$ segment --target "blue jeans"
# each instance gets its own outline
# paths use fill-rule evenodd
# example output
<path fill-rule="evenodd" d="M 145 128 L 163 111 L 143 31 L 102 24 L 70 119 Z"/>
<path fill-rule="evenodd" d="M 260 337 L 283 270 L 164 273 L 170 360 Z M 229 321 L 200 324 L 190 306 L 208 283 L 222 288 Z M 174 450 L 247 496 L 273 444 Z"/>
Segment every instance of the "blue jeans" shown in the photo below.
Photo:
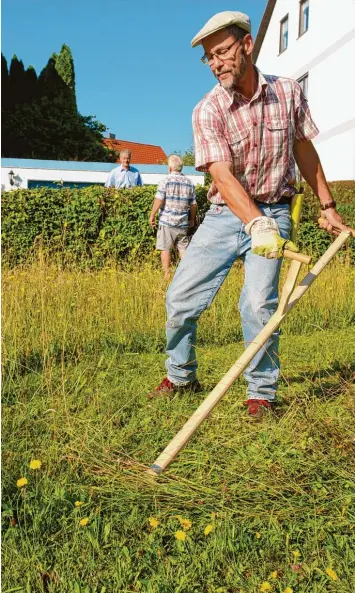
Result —
<path fill-rule="evenodd" d="M 212 302 L 236 259 L 241 258 L 244 264 L 245 278 L 239 301 L 239 307 L 245 344 L 249 345 L 263 328 L 275 311 L 278 303 L 278 285 L 281 266 L 281 260 L 265 258 L 251 253 L 251 238 L 245 232 L 243 223 L 225 206 L 212 205 L 194 236 L 186 252 L 177 269 L 167 294 L 167 319 L 166 328 L 168 357 L 166 364 L 168 378 L 175 384 L 187 384 L 196 379 L 197 364 L 195 350 L 197 334 L 197 322 L 201 314 Z M 247 394 L 249 399 L 265 399 L 271 402 L 275 397 L 279 372 L 279 362 L 278 351 L 279 333 L 275 332 L 265 345 L 253 359 L 244 374 L 248 384 Z M 259 207 L 263 214 L 274 218 L 279 225 L 280 233 L 283 238 L 289 238 L 291 224 L 289 204 L 266 204 Z"/>

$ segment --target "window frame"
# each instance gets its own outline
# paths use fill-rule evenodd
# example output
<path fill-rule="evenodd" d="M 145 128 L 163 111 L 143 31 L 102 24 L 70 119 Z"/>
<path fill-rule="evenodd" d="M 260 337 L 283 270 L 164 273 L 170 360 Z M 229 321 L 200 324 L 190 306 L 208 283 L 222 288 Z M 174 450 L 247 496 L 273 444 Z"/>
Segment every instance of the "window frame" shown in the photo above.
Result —
<path fill-rule="evenodd" d="M 297 81 L 300 85 L 303 92 L 306 98 L 307 99 L 308 99 L 309 81 L 309 73 L 307 70 L 307 72 L 297 79 Z M 306 80 L 307 82 L 307 94 L 304 89 L 304 85 L 301 83 Z"/>
<path fill-rule="evenodd" d="M 280 25 L 279 42 L 279 55 L 286 51 L 288 47 L 289 39 L 288 35 L 289 33 L 289 13 L 287 13 L 284 18 L 280 21 Z M 282 38 L 283 40 L 282 30 L 283 24 L 286 23 L 287 21 L 287 43 L 286 47 L 282 48 Z"/>
<path fill-rule="evenodd" d="M 299 5 L 299 19 L 298 34 L 298 38 L 302 37 L 309 29 L 309 18 L 310 0 L 300 0 Z M 303 7 L 306 2 L 308 2 L 308 16 L 307 29 L 303 30 L 301 30 L 301 25 L 303 28 L 303 21 L 304 23 L 303 15 L 304 15 L 303 11 Z"/>

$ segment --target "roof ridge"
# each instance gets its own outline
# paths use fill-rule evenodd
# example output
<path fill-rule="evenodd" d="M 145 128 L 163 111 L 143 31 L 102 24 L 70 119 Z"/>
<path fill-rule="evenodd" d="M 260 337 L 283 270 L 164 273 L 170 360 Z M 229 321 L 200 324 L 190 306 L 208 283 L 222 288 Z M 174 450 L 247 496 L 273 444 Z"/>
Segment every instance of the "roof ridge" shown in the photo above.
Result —
<path fill-rule="evenodd" d="M 151 146 L 159 148 L 161 148 L 161 146 L 159 145 L 154 145 L 154 144 L 138 142 L 130 140 L 124 140 L 116 138 L 104 138 L 104 140 L 117 141 L 125 143 L 123 142 L 125 142 L 133 144 L 137 144 L 143 146 Z"/>
<path fill-rule="evenodd" d="M 277 0 L 268 0 L 258 31 L 255 39 L 254 46 L 252 54 L 253 62 L 256 63 L 262 45 L 264 40 L 265 35 L 271 19 L 275 5 L 276 5 Z"/>

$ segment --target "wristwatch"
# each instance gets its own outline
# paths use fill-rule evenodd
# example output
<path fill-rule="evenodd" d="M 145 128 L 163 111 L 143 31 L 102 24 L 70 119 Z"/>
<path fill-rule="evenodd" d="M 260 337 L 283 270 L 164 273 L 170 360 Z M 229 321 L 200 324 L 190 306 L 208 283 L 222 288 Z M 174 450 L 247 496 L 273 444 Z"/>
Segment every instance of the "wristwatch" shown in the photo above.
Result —
<path fill-rule="evenodd" d="M 335 201 L 331 201 L 327 203 L 321 205 L 321 210 L 323 211 L 332 208 L 336 208 L 336 203 Z"/>

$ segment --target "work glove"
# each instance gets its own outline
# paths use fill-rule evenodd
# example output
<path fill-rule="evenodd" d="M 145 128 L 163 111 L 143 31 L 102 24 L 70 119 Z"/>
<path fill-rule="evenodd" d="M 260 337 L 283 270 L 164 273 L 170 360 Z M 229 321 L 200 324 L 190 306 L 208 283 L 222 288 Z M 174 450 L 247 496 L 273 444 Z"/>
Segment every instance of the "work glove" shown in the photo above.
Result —
<path fill-rule="evenodd" d="M 251 235 L 252 245 L 252 253 L 262 256 L 268 259 L 277 258 L 282 258 L 284 249 L 286 249 L 295 252 L 299 251 L 297 246 L 291 241 L 282 238 L 279 233 L 279 228 L 276 221 L 273 218 L 264 216 L 260 216 L 255 218 L 245 226 L 245 230 L 248 235 Z"/>

